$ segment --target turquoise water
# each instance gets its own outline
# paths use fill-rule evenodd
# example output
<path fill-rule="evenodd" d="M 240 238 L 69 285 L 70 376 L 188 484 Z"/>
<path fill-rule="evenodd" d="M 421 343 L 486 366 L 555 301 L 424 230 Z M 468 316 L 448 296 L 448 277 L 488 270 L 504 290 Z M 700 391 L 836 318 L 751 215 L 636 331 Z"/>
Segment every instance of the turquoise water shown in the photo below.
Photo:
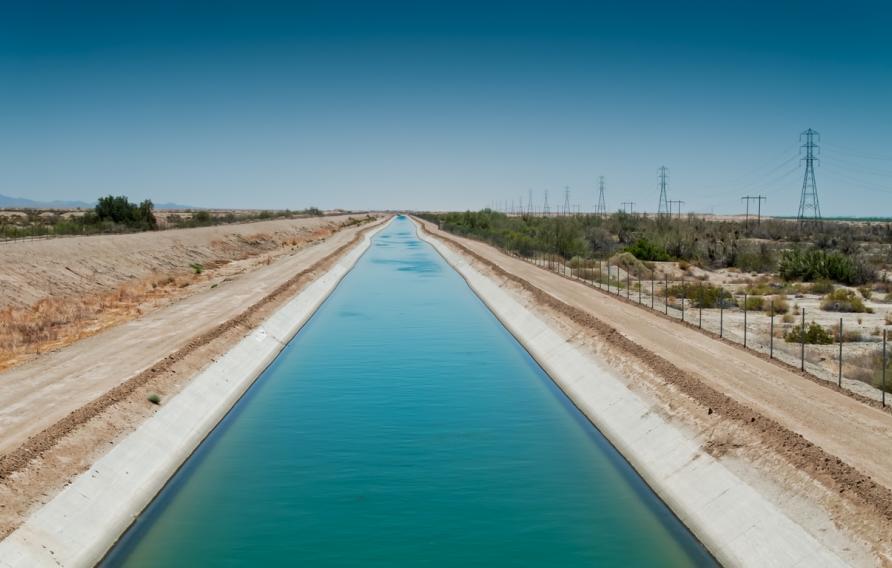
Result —
<path fill-rule="evenodd" d="M 429 245 L 419 240 L 410 221 L 399 217 L 375 238 L 372 248 L 143 515 L 105 561 L 109 566 L 284 565 L 319 566 L 654 566 L 710 565 L 714 562 L 598 432 L 580 414 L 459 277 Z"/>

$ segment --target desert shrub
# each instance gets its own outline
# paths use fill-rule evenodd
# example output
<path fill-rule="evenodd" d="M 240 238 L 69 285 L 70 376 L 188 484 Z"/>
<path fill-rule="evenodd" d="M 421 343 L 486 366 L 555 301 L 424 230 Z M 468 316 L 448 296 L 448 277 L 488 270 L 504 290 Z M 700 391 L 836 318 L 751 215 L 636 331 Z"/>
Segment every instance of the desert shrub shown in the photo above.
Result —
<path fill-rule="evenodd" d="M 795 317 L 791 314 L 789 313 L 785 313 L 782 318 L 782 322 L 787 324 L 791 323 L 795 321 Z"/>
<path fill-rule="evenodd" d="M 685 271 L 689 271 L 691 267 L 690 263 L 684 260 L 680 260 L 678 264 L 680 270 Z"/>
<path fill-rule="evenodd" d="M 745 296 L 743 299 L 742 297 L 738 303 L 739 308 L 749 311 L 756 311 L 763 310 L 763 306 L 765 305 L 764 299 L 760 296 Z"/>
<path fill-rule="evenodd" d="M 861 299 L 851 290 L 841 288 L 827 294 L 821 302 L 821 309 L 827 311 L 865 313 L 867 309 Z"/>
<path fill-rule="evenodd" d="M 833 335 L 814 321 L 804 330 L 804 343 L 809 344 L 833 344 Z M 801 325 L 793 328 L 784 335 L 784 339 L 788 342 L 793 343 L 799 343 L 803 342 L 803 326 Z"/>
<path fill-rule="evenodd" d="M 651 261 L 667 261 L 671 259 L 664 247 L 652 242 L 645 238 L 640 238 L 625 250 L 640 260 Z"/>
<path fill-rule="evenodd" d="M 194 263 L 190 264 L 190 268 L 192 268 L 195 275 L 196 274 L 197 275 L 202 273 L 204 269 L 203 265 L 199 263 Z"/>
<path fill-rule="evenodd" d="M 859 288 L 859 291 L 861 295 L 865 300 L 869 300 L 871 298 L 873 290 L 868 286 L 863 286 Z"/>
<path fill-rule="evenodd" d="M 789 304 L 785 295 L 779 295 L 772 298 L 765 298 L 763 304 L 763 309 L 770 315 L 783 314 L 787 314 L 790 308 Z"/>
<path fill-rule="evenodd" d="M 787 280 L 799 279 L 806 281 L 812 281 L 820 279 L 828 279 L 850 285 L 864 284 L 874 279 L 875 274 L 858 255 L 846 255 L 840 252 L 833 251 L 829 252 L 818 249 L 806 249 L 796 248 L 784 251 L 781 258 L 778 269 L 781 276 Z"/>
<path fill-rule="evenodd" d="M 160 405 L 161 399 L 159 395 L 155 393 L 151 393 L 147 396 L 147 400 L 151 403 L 156 405 Z"/>
<path fill-rule="evenodd" d="M 732 295 L 721 287 L 714 286 L 710 284 L 703 285 L 699 283 L 696 285 L 687 285 L 683 286 L 678 284 L 674 285 L 663 291 L 663 296 L 679 298 L 685 297 L 691 300 L 693 307 L 716 308 L 720 307 L 720 299 L 726 308 L 734 305 L 734 300 Z"/>
<path fill-rule="evenodd" d="M 809 293 L 818 294 L 828 294 L 833 292 L 834 288 L 833 284 L 830 280 L 826 279 L 819 279 L 810 286 L 807 289 Z"/>
<path fill-rule="evenodd" d="M 609 260 L 611 266 L 618 266 L 632 275 L 636 277 L 649 278 L 651 277 L 651 271 L 647 269 L 644 263 L 643 263 L 633 255 L 627 252 L 622 252 L 611 257 Z"/>

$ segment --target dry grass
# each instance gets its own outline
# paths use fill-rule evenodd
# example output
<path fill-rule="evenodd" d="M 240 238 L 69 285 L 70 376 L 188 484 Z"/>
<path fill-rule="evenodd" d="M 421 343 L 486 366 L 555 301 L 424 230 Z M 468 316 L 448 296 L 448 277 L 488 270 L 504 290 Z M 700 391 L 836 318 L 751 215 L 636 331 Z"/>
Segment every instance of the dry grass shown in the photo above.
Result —
<path fill-rule="evenodd" d="M 46 298 L 27 308 L 7 308 L 0 310 L 0 370 L 19 364 L 43 352 L 60 348 L 122 322 L 140 316 L 147 304 L 168 298 L 180 290 L 199 280 L 197 277 L 171 274 L 156 274 L 151 277 L 126 283 L 109 292 L 66 298 Z"/>

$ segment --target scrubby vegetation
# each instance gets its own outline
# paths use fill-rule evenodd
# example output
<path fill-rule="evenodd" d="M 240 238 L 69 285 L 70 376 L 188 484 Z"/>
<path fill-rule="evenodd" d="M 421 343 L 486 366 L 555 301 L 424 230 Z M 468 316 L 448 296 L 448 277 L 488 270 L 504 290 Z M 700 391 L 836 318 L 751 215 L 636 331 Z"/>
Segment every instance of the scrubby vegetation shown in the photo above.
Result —
<path fill-rule="evenodd" d="M 487 209 L 483 211 L 421 215 L 449 232 L 483 240 L 525 256 L 536 254 L 556 254 L 568 259 L 573 257 L 606 259 L 619 252 L 627 252 L 643 262 L 679 261 L 679 266 L 697 266 L 710 269 L 735 268 L 743 272 L 779 272 L 786 281 L 813 281 L 819 279 L 850 285 L 861 285 L 874 280 L 875 270 L 872 264 L 892 261 L 892 223 L 862 224 L 825 223 L 822 227 L 802 227 L 789 221 L 769 220 L 758 226 L 747 226 L 740 222 L 713 220 L 691 216 L 681 219 L 660 219 L 618 212 L 608 216 L 586 215 L 549 217 L 537 216 L 509 216 Z"/>
<path fill-rule="evenodd" d="M 852 290 L 841 288 L 826 295 L 821 302 L 821 309 L 827 311 L 863 313 L 869 311 L 859 296 Z"/>
<path fill-rule="evenodd" d="M 149 199 L 137 204 L 129 201 L 126 196 L 109 196 L 99 198 L 94 209 L 76 212 L 25 210 L 0 214 L 0 240 L 10 240 L 59 235 L 101 234 L 198 227 L 279 218 L 289 218 L 324 215 L 322 211 L 314 207 L 301 211 L 290 211 L 228 212 L 216 214 L 206 210 L 188 211 L 177 213 L 159 214 Z"/>
<path fill-rule="evenodd" d="M 875 277 L 874 271 L 860 257 L 844 254 L 839 251 L 828 251 L 817 249 L 792 248 L 783 252 L 778 268 L 779 275 L 788 280 L 799 280 L 810 281 L 823 279 L 836 281 L 848 285 L 860 285 L 872 281 Z"/>
<path fill-rule="evenodd" d="M 809 344 L 832 344 L 834 339 L 832 334 L 815 322 L 812 322 L 804 331 L 804 343 Z M 803 342 L 803 326 L 800 325 L 793 328 L 786 333 L 784 337 L 787 342 L 794 343 L 799 343 Z"/>

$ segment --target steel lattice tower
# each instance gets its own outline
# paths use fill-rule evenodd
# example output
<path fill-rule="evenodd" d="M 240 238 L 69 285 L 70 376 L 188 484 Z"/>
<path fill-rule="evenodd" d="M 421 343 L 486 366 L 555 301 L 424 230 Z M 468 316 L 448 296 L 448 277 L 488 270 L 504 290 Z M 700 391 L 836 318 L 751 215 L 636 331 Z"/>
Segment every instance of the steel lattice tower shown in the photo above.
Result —
<path fill-rule="evenodd" d="M 532 216 L 534 212 L 533 207 L 533 190 L 529 188 L 528 192 L 527 213 L 528 216 Z"/>
<path fill-rule="evenodd" d="M 547 189 L 544 192 L 543 216 L 547 217 L 550 213 L 550 210 L 548 201 L 548 197 L 549 193 Z"/>
<path fill-rule="evenodd" d="M 666 216 L 671 218 L 671 212 L 668 201 L 667 192 L 667 185 L 669 174 L 668 168 L 664 166 L 661 166 L 658 171 L 660 194 L 657 213 L 658 217 Z"/>
<path fill-rule="evenodd" d="M 570 190 L 568 186 L 565 186 L 564 197 L 565 197 L 562 211 L 562 215 L 567 216 L 571 215 L 570 196 Z"/>
<path fill-rule="evenodd" d="M 811 222 L 820 223 L 822 218 L 816 186 L 814 166 L 819 149 L 820 133 L 810 128 L 800 134 L 800 142 L 804 141 L 800 147 L 800 154 L 805 153 L 801 160 L 805 162 L 805 169 L 798 214 L 797 218 L 800 224 Z"/>
<path fill-rule="evenodd" d="M 606 185 L 604 176 L 599 176 L 599 193 L 597 206 L 596 213 L 600 215 L 607 215 L 606 206 L 605 191 Z"/>

